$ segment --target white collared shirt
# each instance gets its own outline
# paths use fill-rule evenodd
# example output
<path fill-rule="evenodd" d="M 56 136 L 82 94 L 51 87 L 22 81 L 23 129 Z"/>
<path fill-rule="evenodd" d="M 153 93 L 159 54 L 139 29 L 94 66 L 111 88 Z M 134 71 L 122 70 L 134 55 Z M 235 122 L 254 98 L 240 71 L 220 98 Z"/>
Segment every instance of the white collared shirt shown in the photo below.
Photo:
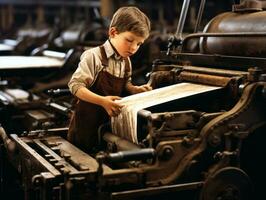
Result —
<path fill-rule="evenodd" d="M 95 80 L 96 80 L 99 73 L 104 67 L 102 64 L 101 52 L 99 47 L 95 47 L 88 50 L 87 50 L 81 55 L 80 60 L 78 67 L 74 73 L 73 74 L 68 84 L 70 90 L 72 94 L 76 95 L 75 94 L 79 88 L 84 87 L 88 87 L 92 86 Z M 104 48 L 106 53 L 108 62 L 108 66 L 105 70 L 107 71 L 114 76 L 121 78 L 127 77 L 132 77 L 131 76 L 132 72 L 131 66 L 131 62 L 129 61 L 130 66 L 130 71 L 126 73 L 125 67 L 125 63 L 126 63 L 124 59 L 116 53 L 109 41 L 108 39 L 103 45 Z M 131 81 L 131 78 L 129 78 L 128 82 L 129 81 Z"/>

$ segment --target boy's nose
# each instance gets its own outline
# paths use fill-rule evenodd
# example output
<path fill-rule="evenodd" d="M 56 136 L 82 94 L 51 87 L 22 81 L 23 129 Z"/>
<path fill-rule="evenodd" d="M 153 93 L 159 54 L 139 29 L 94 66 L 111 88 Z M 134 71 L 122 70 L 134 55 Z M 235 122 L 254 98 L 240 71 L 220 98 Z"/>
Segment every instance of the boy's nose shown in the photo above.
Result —
<path fill-rule="evenodd" d="M 137 50 L 138 46 L 137 44 L 132 44 L 130 47 L 130 51 L 133 53 Z"/>

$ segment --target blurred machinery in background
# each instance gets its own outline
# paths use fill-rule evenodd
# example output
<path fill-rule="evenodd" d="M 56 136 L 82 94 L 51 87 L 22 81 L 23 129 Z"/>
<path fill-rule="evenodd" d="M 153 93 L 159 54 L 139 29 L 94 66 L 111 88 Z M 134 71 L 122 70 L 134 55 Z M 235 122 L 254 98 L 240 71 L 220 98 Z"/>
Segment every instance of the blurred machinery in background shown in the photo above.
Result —
<path fill-rule="evenodd" d="M 266 63 L 264 42 L 266 34 L 265 25 L 266 5 L 264 0 L 244 0 L 232 6 L 232 11 L 223 13 L 215 17 L 207 24 L 202 33 L 198 30 L 206 0 L 201 1 L 194 33 L 183 36 L 183 29 L 190 1 L 184 0 L 181 14 L 176 33 L 169 39 L 168 50 L 154 61 L 149 81 L 154 90 L 185 83 L 193 91 L 194 87 L 212 87 L 216 89 L 202 92 L 188 94 L 174 100 L 145 108 L 137 113 L 137 142 L 133 142 L 114 133 L 109 124 L 103 124 L 99 130 L 99 140 L 101 145 L 98 153 L 91 155 L 86 154 L 68 142 L 65 138 L 67 130 L 67 122 L 72 111 L 71 104 L 71 96 L 64 90 L 57 90 L 53 87 L 45 93 L 36 93 L 31 89 L 23 92 L 16 90 L 17 94 L 24 95 L 26 100 L 17 99 L 11 103 L 5 95 L 16 96 L 8 88 L 2 90 L 1 118 L 6 122 L 0 130 L 2 142 L 1 149 L 1 192 L 15 199 L 90 199 L 161 199 L 242 200 L 259 199 L 263 194 L 263 186 L 265 174 L 264 147 L 266 124 Z M 12 127 L 22 122 L 32 122 L 16 130 Z M 44 109 L 36 114 L 34 106 Z M 5 109 L 11 119 L 6 118 Z M 184 92 L 184 87 L 176 92 Z M 19 116 L 15 113 L 24 111 Z"/>

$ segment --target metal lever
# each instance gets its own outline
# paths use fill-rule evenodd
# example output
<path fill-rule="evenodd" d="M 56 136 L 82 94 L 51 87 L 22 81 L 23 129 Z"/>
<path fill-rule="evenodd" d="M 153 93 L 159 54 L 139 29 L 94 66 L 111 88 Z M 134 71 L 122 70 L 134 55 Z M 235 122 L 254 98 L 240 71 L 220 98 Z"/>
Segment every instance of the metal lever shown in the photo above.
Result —
<path fill-rule="evenodd" d="M 181 13 L 178 24 L 175 35 L 170 37 L 168 40 L 167 53 L 165 54 L 169 55 L 172 47 L 174 47 L 182 45 L 182 36 L 184 25 L 187 15 L 190 2 L 190 0 L 184 0 L 183 3 Z"/>

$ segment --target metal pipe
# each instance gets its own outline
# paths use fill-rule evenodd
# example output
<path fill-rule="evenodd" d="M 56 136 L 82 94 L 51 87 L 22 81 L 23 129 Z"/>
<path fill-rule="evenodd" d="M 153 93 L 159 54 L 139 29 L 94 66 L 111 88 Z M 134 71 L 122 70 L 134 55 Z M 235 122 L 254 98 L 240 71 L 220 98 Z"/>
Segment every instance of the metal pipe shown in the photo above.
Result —
<path fill-rule="evenodd" d="M 189 5 L 190 1 L 191 0 L 184 0 L 182 7 L 182 8 L 179 20 L 176 31 L 175 35 L 172 35 L 168 40 L 167 50 L 166 55 L 169 55 L 172 47 L 178 46 L 182 44 L 182 34 L 184 25 L 186 18 Z"/>
<path fill-rule="evenodd" d="M 122 151 L 115 153 L 111 153 L 106 155 L 106 159 L 109 161 L 114 162 L 125 162 L 129 161 L 142 160 L 151 159 L 155 157 L 155 150 L 152 148 L 147 148 L 143 149 L 135 150 Z"/>
<path fill-rule="evenodd" d="M 205 6 L 206 0 L 201 0 L 200 6 L 199 9 L 197 18 L 196 23 L 194 30 L 194 32 L 195 34 L 198 30 L 199 26 L 201 22 L 202 17 L 204 8 Z"/>
<path fill-rule="evenodd" d="M 184 0 L 182 7 L 181 13 L 177 28 L 175 35 L 177 38 L 181 38 L 181 35 L 183 31 L 184 25 L 186 19 L 189 6 L 190 2 L 190 0 Z"/>

